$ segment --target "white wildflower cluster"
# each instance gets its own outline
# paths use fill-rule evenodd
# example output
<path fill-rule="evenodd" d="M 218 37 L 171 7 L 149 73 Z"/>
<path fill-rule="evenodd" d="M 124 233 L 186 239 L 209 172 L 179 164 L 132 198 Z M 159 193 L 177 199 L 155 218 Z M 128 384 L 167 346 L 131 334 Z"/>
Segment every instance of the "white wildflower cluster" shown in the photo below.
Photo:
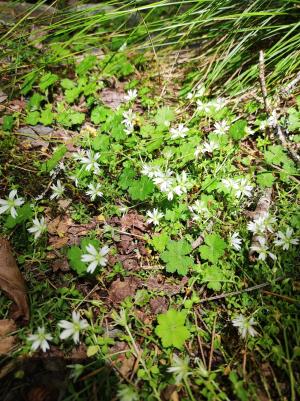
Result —
<path fill-rule="evenodd" d="M 209 218 L 211 214 L 210 213 L 207 207 L 207 206 L 203 200 L 196 200 L 195 203 L 190 206 L 189 205 L 189 209 L 192 213 L 192 219 L 195 221 L 199 221 L 203 218 Z"/>
<path fill-rule="evenodd" d="M 127 135 L 131 134 L 134 130 L 135 121 L 137 116 L 136 115 L 131 108 L 127 111 L 123 112 L 123 117 L 122 124 L 125 126 L 125 130 L 124 130 Z"/>
<path fill-rule="evenodd" d="M 100 153 L 92 151 L 93 150 L 84 150 L 80 149 L 78 152 L 73 155 L 74 159 L 80 162 L 84 167 L 86 171 L 91 172 L 98 175 L 100 172 L 100 167 L 98 161 L 100 157 Z"/>
<path fill-rule="evenodd" d="M 65 189 L 66 188 L 62 185 L 60 180 L 57 180 L 56 185 L 54 184 L 51 185 L 52 193 L 50 197 L 51 200 L 60 198 L 63 194 Z"/>
<path fill-rule="evenodd" d="M 207 113 L 205 114 L 209 114 L 215 111 L 215 112 L 219 111 L 223 108 L 224 108 L 226 104 L 226 100 L 223 98 L 218 98 L 208 101 L 203 101 L 200 99 L 199 98 L 196 102 L 197 107 L 197 111 Z"/>
<path fill-rule="evenodd" d="M 185 381 L 188 377 L 188 376 L 192 374 L 189 367 L 189 363 L 190 361 L 188 356 L 187 356 L 183 359 L 178 356 L 174 353 L 172 360 L 173 358 L 172 366 L 170 366 L 167 370 L 168 372 L 173 374 L 175 379 L 175 384 L 179 384 L 183 381 Z"/>
<path fill-rule="evenodd" d="M 99 189 L 101 189 L 101 184 L 99 183 L 93 184 L 95 183 L 90 183 L 88 186 L 89 191 L 86 191 L 86 194 L 90 196 L 90 197 L 93 202 L 96 198 L 97 197 L 101 197 L 103 196 L 103 192 Z"/>
<path fill-rule="evenodd" d="M 167 195 L 168 200 L 172 200 L 175 195 L 180 196 L 186 193 L 191 184 L 188 180 L 187 174 L 184 170 L 179 174 L 175 174 L 172 170 L 168 169 L 166 171 L 162 171 L 158 166 L 143 165 L 142 169 L 142 173 L 152 179 L 153 181 L 161 191 Z"/>
<path fill-rule="evenodd" d="M 260 130 L 264 130 L 267 128 L 265 127 L 275 128 L 278 123 L 278 119 L 277 114 L 275 110 L 273 110 L 271 114 L 268 118 L 269 119 L 261 121 L 260 126 L 259 125 Z"/>
<path fill-rule="evenodd" d="M 81 319 L 79 312 L 73 311 L 72 314 L 72 321 L 61 320 L 58 324 L 58 327 L 63 329 L 60 335 L 60 340 L 65 340 L 71 336 L 75 344 L 79 343 L 80 332 L 88 328 L 89 326 L 88 322 L 84 319 Z M 28 341 L 32 343 L 31 346 L 31 350 L 35 351 L 40 348 L 45 352 L 50 348 L 49 341 L 54 340 L 51 334 L 47 333 L 45 327 L 37 327 L 37 334 L 32 334 L 27 337 Z"/>
<path fill-rule="evenodd" d="M 287 227 L 285 231 L 279 231 L 274 233 L 274 227 L 273 227 L 277 220 L 276 218 L 271 216 L 268 212 L 265 212 L 248 223 L 247 227 L 249 231 L 253 233 L 256 237 L 256 241 L 251 247 L 251 251 L 258 253 L 258 259 L 264 261 L 268 256 L 275 260 L 276 256 L 270 251 L 267 242 L 267 237 L 268 233 L 274 234 L 275 238 L 273 242 L 276 247 L 280 247 L 284 250 L 289 250 L 290 246 L 299 244 L 299 239 L 294 237 L 294 231 L 291 227 Z"/>
<path fill-rule="evenodd" d="M 187 94 L 187 99 L 190 100 L 197 99 L 203 97 L 205 93 L 206 89 L 203 85 L 199 84 L 201 85 L 196 86 L 198 87 L 193 91 L 192 91 Z"/>
<path fill-rule="evenodd" d="M 252 186 L 247 178 L 227 178 L 222 180 L 222 182 L 227 189 L 235 194 L 236 198 L 240 199 L 241 198 L 245 196 L 246 197 L 250 197 L 253 189 L 253 186 Z"/>

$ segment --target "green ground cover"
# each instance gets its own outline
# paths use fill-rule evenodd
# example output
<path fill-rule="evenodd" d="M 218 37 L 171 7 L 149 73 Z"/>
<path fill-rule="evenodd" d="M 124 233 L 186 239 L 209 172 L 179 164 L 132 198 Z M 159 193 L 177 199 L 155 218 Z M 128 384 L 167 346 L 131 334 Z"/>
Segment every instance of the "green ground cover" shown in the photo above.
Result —
<path fill-rule="evenodd" d="M 1 397 L 6 400 L 24 399 L 91 400 L 295 400 L 300 396 L 299 381 L 300 334 L 299 315 L 299 162 L 300 98 L 296 75 L 297 67 L 296 9 L 289 1 L 276 8 L 271 1 L 263 11 L 256 2 L 233 13 L 232 2 L 216 9 L 216 4 L 197 1 L 190 7 L 176 1 L 167 15 L 168 3 L 127 2 L 122 6 L 110 1 L 109 9 L 101 13 L 90 12 L 79 28 L 75 23 L 86 10 L 64 11 L 64 18 L 41 30 L 46 36 L 24 36 L 28 21 L 15 22 L 3 32 L 2 70 L 0 151 L 1 163 L 0 223 L 3 238 L 9 240 L 19 268 L 26 281 L 28 299 L 12 333 L 14 341 L 2 355 L 0 363 Z M 0 296 L 0 322 L 16 316 L 15 306 L 6 293 L 16 301 L 16 283 L 12 281 Z M 232 24 L 239 27 L 220 45 L 214 27 L 219 26 L 229 35 Z M 166 30 L 177 48 L 160 49 Z M 285 34 L 289 54 L 279 52 L 282 42 L 277 30 Z M 6 279 L 7 265 L 0 261 L 0 282 Z M 202 41 L 207 48 L 202 56 L 192 45 Z M 228 52 L 229 47 L 244 57 L 245 65 Z M 265 37 L 258 36 L 258 27 L 268 23 Z M 197 16 L 188 35 L 183 26 Z M 265 51 L 259 55 L 254 43 L 264 43 Z M 209 47 L 203 32 L 209 28 L 212 32 Z M 176 37 L 174 26 L 179 23 L 181 36 Z M 132 20 L 132 6 L 137 14 L 137 21 Z M 227 13 L 224 24 L 219 23 L 223 13 Z"/>

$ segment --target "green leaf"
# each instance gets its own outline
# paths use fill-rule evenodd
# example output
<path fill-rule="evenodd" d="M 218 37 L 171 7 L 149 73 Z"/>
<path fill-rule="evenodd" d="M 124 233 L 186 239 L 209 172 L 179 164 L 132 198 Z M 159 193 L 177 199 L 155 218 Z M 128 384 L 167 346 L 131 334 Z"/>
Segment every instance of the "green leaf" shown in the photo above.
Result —
<path fill-rule="evenodd" d="M 75 87 L 76 86 L 75 82 L 71 80 L 66 78 L 61 80 L 61 84 L 62 88 L 67 89 L 71 89 Z"/>
<path fill-rule="evenodd" d="M 300 112 L 293 108 L 289 108 L 291 109 L 288 109 L 289 116 L 288 117 L 288 128 L 289 132 L 293 132 L 300 129 Z"/>
<path fill-rule="evenodd" d="M 32 218 L 33 214 L 33 212 L 31 208 L 30 203 L 25 203 L 25 204 L 21 206 L 22 207 L 16 209 L 18 214 L 16 218 L 13 218 L 10 214 L 7 218 L 4 224 L 6 228 L 11 229 L 15 227 L 16 225 L 24 222 Z"/>
<path fill-rule="evenodd" d="M 3 123 L 2 127 L 3 131 L 6 131 L 11 132 L 13 128 L 15 120 L 15 119 L 14 115 L 4 115 L 3 118 Z"/>
<path fill-rule="evenodd" d="M 61 145 L 56 149 L 51 158 L 44 163 L 42 164 L 40 168 L 41 172 L 49 172 L 55 168 L 59 162 L 64 156 L 67 151 L 67 147 L 63 144 L 64 145 Z"/>
<path fill-rule="evenodd" d="M 76 72 L 78 75 L 82 75 L 89 71 L 90 69 L 94 67 L 97 61 L 97 57 L 94 55 L 90 55 L 88 56 L 87 56 L 78 64 L 76 68 Z"/>
<path fill-rule="evenodd" d="M 73 110 L 70 111 L 69 116 L 71 125 L 79 125 L 83 123 L 85 119 L 85 113 L 77 112 Z"/>
<path fill-rule="evenodd" d="M 92 146 L 95 151 L 105 151 L 109 149 L 110 143 L 110 139 L 108 135 L 102 134 L 95 137 L 92 142 Z"/>
<path fill-rule="evenodd" d="M 74 87 L 76 88 L 67 89 L 65 90 L 65 94 L 64 94 L 66 102 L 70 104 L 74 102 L 79 96 L 82 91 L 82 88 L 78 87 Z"/>
<path fill-rule="evenodd" d="M 40 115 L 39 111 L 32 111 L 34 112 L 29 112 L 26 117 L 26 123 L 30 125 L 37 125 L 40 119 Z"/>
<path fill-rule="evenodd" d="M 21 94 L 25 95 L 29 92 L 30 92 L 32 88 L 34 83 L 35 83 L 37 76 L 37 72 L 35 71 L 33 71 L 27 74 L 25 79 L 21 87 Z"/>
<path fill-rule="evenodd" d="M 43 91 L 45 91 L 48 87 L 52 85 L 57 81 L 58 81 L 59 77 L 57 75 L 50 72 L 42 76 L 39 83 L 39 88 Z"/>
<path fill-rule="evenodd" d="M 106 107 L 102 106 L 98 106 L 94 108 L 91 113 L 91 121 L 95 124 L 97 125 L 101 123 L 106 121 L 107 117 L 111 114 L 111 110 Z"/>
<path fill-rule="evenodd" d="M 245 136 L 245 129 L 247 126 L 247 121 L 245 120 L 239 120 L 232 124 L 229 130 L 229 134 L 233 139 L 237 141 L 241 139 Z"/>
<path fill-rule="evenodd" d="M 155 121 L 157 125 L 164 128 L 168 128 L 170 126 L 171 120 L 172 122 L 175 118 L 175 114 L 173 110 L 169 107 L 163 107 L 159 109 L 158 109 L 156 114 L 155 117 Z"/>
<path fill-rule="evenodd" d="M 221 289 L 221 283 L 227 280 L 226 274 L 225 276 L 222 270 L 222 269 L 215 265 L 212 266 L 206 266 L 205 270 L 202 273 L 202 278 L 201 282 L 206 283 L 208 288 L 213 290 L 218 291 Z"/>
<path fill-rule="evenodd" d="M 171 308 L 167 313 L 159 315 L 157 319 L 158 321 L 158 325 L 155 330 L 155 332 L 160 338 L 164 347 L 175 347 L 179 349 L 182 349 L 186 340 L 190 337 L 190 333 L 185 324 L 186 317 L 186 313 L 182 311 L 177 311 Z"/>
<path fill-rule="evenodd" d="M 182 239 L 183 240 L 176 241 L 170 240 L 167 245 L 167 250 L 163 252 L 160 256 L 162 260 L 166 263 L 166 271 L 173 273 L 177 271 L 179 275 L 186 275 L 189 268 L 193 266 L 194 264 L 193 258 L 189 256 L 185 256 L 192 251 L 192 247 L 186 240 Z"/>
<path fill-rule="evenodd" d="M 31 96 L 31 97 L 28 103 L 28 109 L 31 111 L 35 111 L 39 109 L 41 103 L 45 98 L 44 96 L 37 92 Z"/>
<path fill-rule="evenodd" d="M 150 241 L 149 241 L 150 243 L 155 249 L 157 251 L 160 253 L 162 253 L 165 249 L 170 239 L 168 234 L 166 232 L 162 232 L 158 235 L 154 235 Z"/>
<path fill-rule="evenodd" d="M 86 274 L 86 271 L 87 267 L 85 263 L 81 261 L 81 257 L 83 253 L 81 249 L 77 246 L 73 246 L 68 250 L 67 255 L 67 256 L 69 260 L 71 268 L 77 272 L 77 274 L 82 275 Z"/>
<path fill-rule="evenodd" d="M 257 175 L 257 182 L 260 186 L 264 188 L 268 188 L 272 187 L 273 184 L 276 179 L 273 175 L 272 173 L 266 172 L 264 173 L 260 173 L 262 174 Z"/>
<path fill-rule="evenodd" d="M 144 176 L 141 179 L 132 181 L 132 183 L 128 191 L 130 195 L 133 200 L 140 200 L 142 201 L 146 199 L 153 193 L 154 189 L 154 184 L 148 177 Z"/>
<path fill-rule="evenodd" d="M 52 124 L 55 116 L 53 112 L 52 111 L 52 106 L 53 105 L 49 104 L 47 105 L 46 105 L 45 109 L 41 111 L 40 121 L 43 125 L 48 126 Z"/>
<path fill-rule="evenodd" d="M 200 246 L 200 250 L 201 258 L 207 260 L 211 261 L 212 263 L 216 263 L 220 257 L 224 254 L 226 248 L 226 244 L 224 240 L 218 235 L 214 233 L 213 234 L 209 234 L 205 236 L 205 245 Z"/>
<path fill-rule="evenodd" d="M 94 356 L 94 355 L 98 353 L 100 349 L 99 345 L 91 345 L 87 347 L 87 356 L 90 357 Z"/>
<path fill-rule="evenodd" d="M 124 169 L 119 178 L 118 184 L 120 187 L 120 188 L 124 190 L 128 188 L 133 184 L 136 173 L 132 168 L 128 167 Z"/>

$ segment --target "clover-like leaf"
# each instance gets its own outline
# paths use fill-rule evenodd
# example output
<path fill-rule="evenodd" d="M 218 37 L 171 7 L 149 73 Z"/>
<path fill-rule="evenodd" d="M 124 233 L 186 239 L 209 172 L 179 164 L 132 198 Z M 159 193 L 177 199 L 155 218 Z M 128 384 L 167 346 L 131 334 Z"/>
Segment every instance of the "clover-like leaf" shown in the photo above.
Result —
<path fill-rule="evenodd" d="M 133 180 L 128 191 L 130 195 L 133 200 L 142 200 L 142 201 L 149 197 L 149 195 L 153 193 L 154 188 L 154 184 L 153 183 L 148 177 L 144 176 L 139 180 Z"/>
<path fill-rule="evenodd" d="M 158 321 L 158 325 L 155 330 L 155 332 L 161 339 L 162 343 L 164 347 L 170 347 L 172 346 L 182 350 L 185 341 L 190 337 L 190 333 L 185 324 L 186 317 L 186 313 L 182 311 L 178 311 L 171 309 L 164 314 L 160 314 L 157 319 Z"/>
<path fill-rule="evenodd" d="M 192 251 L 192 247 L 186 240 L 182 239 L 183 240 L 177 241 L 170 240 L 167 245 L 167 250 L 163 252 L 160 256 L 163 261 L 167 264 L 166 267 L 167 272 L 173 273 L 176 271 L 181 275 L 185 275 L 190 267 L 192 267 L 194 263 L 193 258 L 189 256 L 185 256 Z"/>
<path fill-rule="evenodd" d="M 205 240 L 205 245 L 200 246 L 200 252 L 202 259 L 208 260 L 212 262 L 212 263 L 216 263 L 220 257 L 224 254 L 226 248 L 226 244 L 224 240 L 218 235 L 214 233 L 212 234 L 206 235 Z"/>

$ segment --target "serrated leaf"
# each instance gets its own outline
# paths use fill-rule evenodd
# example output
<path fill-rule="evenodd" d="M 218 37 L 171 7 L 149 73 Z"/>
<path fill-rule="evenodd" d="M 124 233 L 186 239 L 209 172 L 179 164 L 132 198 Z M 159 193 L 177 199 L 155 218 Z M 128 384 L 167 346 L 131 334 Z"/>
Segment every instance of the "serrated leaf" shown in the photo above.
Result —
<path fill-rule="evenodd" d="M 95 124 L 97 125 L 101 123 L 106 121 L 107 117 L 110 115 L 111 111 L 111 110 L 106 107 L 102 106 L 98 106 L 94 108 L 91 113 L 91 121 Z"/>
<path fill-rule="evenodd" d="M 193 258 L 185 255 L 189 254 L 192 250 L 192 246 L 185 240 L 183 239 L 178 241 L 170 240 L 167 244 L 167 250 L 162 253 L 160 257 L 166 264 L 166 271 L 172 273 L 176 272 L 181 275 L 186 275 L 189 268 L 193 266 L 194 262 Z"/>
<path fill-rule="evenodd" d="M 247 121 L 245 120 L 239 120 L 232 124 L 229 130 L 229 134 L 233 139 L 237 141 L 241 139 L 245 136 L 245 129 L 247 126 Z"/>
<path fill-rule="evenodd" d="M 71 80 L 66 78 L 61 80 L 61 84 L 62 88 L 67 89 L 71 89 L 75 87 L 75 82 Z"/>
<path fill-rule="evenodd" d="M 25 120 L 27 124 L 35 126 L 36 125 L 37 125 L 40 119 L 40 115 L 39 111 L 32 111 L 34 112 L 29 112 L 26 117 L 26 120 Z"/>
<path fill-rule="evenodd" d="M 199 250 L 200 250 L 201 257 L 202 259 L 211 261 L 212 263 L 216 263 L 220 257 L 224 254 L 226 248 L 226 244 L 224 240 L 218 235 L 214 233 L 213 234 L 209 234 L 205 236 L 205 245 L 200 246 Z"/>
<path fill-rule="evenodd" d="M 133 184 L 136 173 L 132 168 L 128 167 L 124 169 L 119 178 L 118 185 L 119 183 L 120 188 L 124 190 L 128 188 Z"/>
<path fill-rule="evenodd" d="M 43 125 L 48 126 L 52 124 L 54 119 L 54 114 L 52 111 L 52 105 L 47 105 L 45 109 L 41 111 L 40 120 L 39 120 Z"/>
<path fill-rule="evenodd" d="M 150 243 L 155 249 L 157 251 L 160 253 L 162 253 L 165 249 L 170 239 L 168 234 L 166 232 L 162 232 L 158 235 L 154 235 L 150 241 L 149 241 Z"/>
<path fill-rule="evenodd" d="M 170 126 L 171 120 L 172 122 L 175 118 L 175 114 L 173 110 L 169 107 L 163 107 L 159 109 L 158 109 L 156 114 L 155 117 L 155 121 L 157 125 L 164 128 L 168 128 Z"/>
<path fill-rule="evenodd" d="M 37 92 L 31 96 L 31 97 L 28 103 L 28 110 L 31 111 L 35 111 L 39 109 L 41 103 L 45 98 L 44 96 Z"/>
<path fill-rule="evenodd" d="M 50 86 L 54 84 L 59 78 L 57 75 L 50 72 L 42 76 L 39 83 L 39 88 L 43 91 L 44 91 Z"/>
<path fill-rule="evenodd" d="M 276 179 L 273 175 L 272 173 L 266 172 L 267 173 L 262 173 L 257 175 L 257 182 L 260 186 L 264 188 L 268 188 L 272 187 L 273 184 Z"/>
<path fill-rule="evenodd" d="M 129 188 L 128 192 L 133 200 L 140 200 L 142 201 L 146 199 L 153 193 L 154 189 L 154 185 L 152 181 L 147 177 L 143 176 L 142 178 L 138 180 L 134 180 Z"/>
<path fill-rule="evenodd" d="M 222 282 L 226 281 L 227 277 L 223 273 L 221 268 L 215 265 L 211 266 L 207 266 L 202 273 L 202 280 L 200 280 L 204 283 L 207 283 L 207 287 L 213 290 L 218 291 L 222 288 L 221 287 Z"/>
<path fill-rule="evenodd" d="M 76 72 L 78 75 L 82 75 L 89 71 L 90 69 L 94 67 L 97 61 L 97 57 L 94 55 L 90 55 L 88 56 L 87 56 L 78 64 L 76 68 Z"/>
<path fill-rule="evenodd" d="M 159 315 L 157 319 L 158 321 L 158 325 L 155 330 L 155 332 L 161 339 L 163 347 L 175 347 L 179 349 L 182 349 L 186 340 L 190 337 L 190 333 L 185 324 L 186 317 L 186 313 L 182 311 L 177 311 L 171 308 L 167 313 Z"/>
<path fill-rule="evenodd" d="M 2 127 L 3 131 L 7 131 L 11 132 L 14 125 L 15 119 L 13 115 L 4 115 L 3 118 L 3 123 Z"/>

